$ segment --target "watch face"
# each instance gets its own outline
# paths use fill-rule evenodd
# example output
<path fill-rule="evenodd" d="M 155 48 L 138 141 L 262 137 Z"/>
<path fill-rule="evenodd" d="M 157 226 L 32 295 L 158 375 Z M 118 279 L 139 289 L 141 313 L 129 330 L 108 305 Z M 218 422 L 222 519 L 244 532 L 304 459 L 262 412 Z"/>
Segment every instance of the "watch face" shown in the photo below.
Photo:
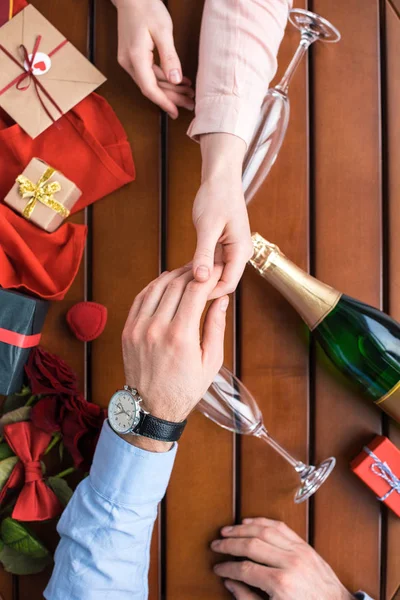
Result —
<path fill-rule="evenodd" d="M 127 433 L 136 426 L 139 421 L 139 407 L 138 403 L 129 392 L 123 390 L 115 393 L 111 398 L 108 410 L 108 418 L 112 428 L 119 433 Z"/>

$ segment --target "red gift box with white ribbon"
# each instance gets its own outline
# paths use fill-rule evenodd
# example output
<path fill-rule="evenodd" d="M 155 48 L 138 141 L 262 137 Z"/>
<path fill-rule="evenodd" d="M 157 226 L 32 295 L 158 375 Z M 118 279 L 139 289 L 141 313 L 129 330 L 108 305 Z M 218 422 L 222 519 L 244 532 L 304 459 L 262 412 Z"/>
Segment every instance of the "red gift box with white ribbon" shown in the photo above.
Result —
<path fill-rule="evenodd" d="M 378 499 L 386 504 L 396 515 L 400 517 L 400 451 L 387 437 L 381 436 L 376 436 L 350 464 L 352 470 L 376 495 Z"/>

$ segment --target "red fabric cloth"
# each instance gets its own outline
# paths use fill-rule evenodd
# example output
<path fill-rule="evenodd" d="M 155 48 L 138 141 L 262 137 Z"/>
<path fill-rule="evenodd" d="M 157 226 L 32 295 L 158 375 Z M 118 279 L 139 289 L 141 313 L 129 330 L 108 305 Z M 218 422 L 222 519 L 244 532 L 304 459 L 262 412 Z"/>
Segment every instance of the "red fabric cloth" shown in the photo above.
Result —
<path fill-rule="evenodd" d="M 84 249 L 87 231 L 86 226 L 67 223 L 51 234 L 47 233 L 28 222 L 4 205 L 0 205 L 0 285 L 4 288 L 17 289 L 21 292 L 36 295 L 48 300 L 61 300 L 65 295 L 73 281 L 79 268 Z"/>
<path fill-rule="evenodd" d="M 77 338 L 82 341 L 92 341 L 101 335 L 104 330 L 107 320 L 107 308 L 99 303 L 91 302 L 79 302 L 70 308 L 66 316 L 67 322 L 71 330 Z"/>
<path fill-rule="evenodd" d="M 10 1 L 12 0 L 0 0 L 0 27 L 5 23 L 8 21 L 9 17 L 10 5 Z"/>
<path fill-rule="evenodd" d="M 39 136 L 33 140 L 0 109 L 0 201 L 8 193 L 17 177 L 33 157 L 40 158 L 75 182 L 83 193 L 71 213 L 76 212 L 133 180 L 135 173 L 131 150 L 124 129 L 109 104 L 97 94 L 91 94 Z M 66 223 L 53 234 L 48 234 L 0 204 L 0 286 L 4 288 L 16 288 L 47 299 L 60 300 L 64 297 L 77 272 L 82 255 L 86 233 L 85 226 Z M 26 0 L 14 0 L 14 15 L 27 6 Z"/>
<path fill-rule="evenodd" d="M 55 494 L 44 482 L 40 460 L 51 439 L 51 435 L 38 429 L 30 422 L 20 422 L 4 426 L 4 437 L 11 448 L 20 459 L 3 489 L 0 496 L 0 502 L 9 488 L 23 485 L 12 514 L 12 518 L 22 521 L 43 521 L 59 515 L 63 509 Z"/>

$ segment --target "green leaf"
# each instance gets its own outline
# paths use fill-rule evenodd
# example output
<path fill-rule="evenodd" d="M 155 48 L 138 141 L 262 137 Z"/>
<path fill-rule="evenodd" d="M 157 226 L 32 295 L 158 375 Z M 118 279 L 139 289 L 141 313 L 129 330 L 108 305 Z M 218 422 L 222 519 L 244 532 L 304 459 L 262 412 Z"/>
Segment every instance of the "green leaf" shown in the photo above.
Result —
<path fill-rule="evenodd" d="M 18 457 L 13 456 L 0 461 L 0 491 L 4 487 L 15 466 L 18 461 Z"/>
<path fill-rule="evenodd" d="M 36 558 L 20 553 L 4 544 L 0 552 L 0 562 L 2 563 L 5 570 L 16 575 L 26 575 L 38 573 L 44 570 L 48 565 L 52 563 L 52 556 L 49 554 L 41 558 Z"/>
<path fill-rule="evenodd" d="M 35 558 L 42 558 L 47 556 L 49 552 L 36 536 L 20 523 L 10 517 L 6 517 L 1 524 L 1 536 L 4 543 L 11 548 L 25 555 Z"/>
<path fill-rule="evenodd" d="M 6 442 L 2 442 L 4 443 L 0 443 L 0 461 L 10 457 L 11 456 L 15 456 L 13 451 L 12 450 Z"/>
<path fill-rule="evenodd" d="M 49 486 L 53 490 L 60 502 L 64 507 L 67 505 L 73 494 L 73 490 L 69 486 L 67 482 L 63 479 L 58 477 L 49 477 L 47 480 Z"/>
<path fill-rule="evenodd" d="M 4 426 L 8 424 L 17 422 L 26 421 L 30 419 L 31 407 L 22 406 L 23 407 L 13 410 L 3 415 L 0 420 L 0 435 L 3 435 Z"/>

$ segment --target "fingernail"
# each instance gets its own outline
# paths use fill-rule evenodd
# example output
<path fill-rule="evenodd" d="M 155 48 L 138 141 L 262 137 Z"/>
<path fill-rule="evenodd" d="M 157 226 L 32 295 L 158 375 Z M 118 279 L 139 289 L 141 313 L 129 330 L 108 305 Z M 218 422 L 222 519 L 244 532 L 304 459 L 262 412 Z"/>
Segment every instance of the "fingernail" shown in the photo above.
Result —
<path fill-rule="evenodd" d="M 228 581 L 225 581 L 224 584 L 225 586 L 228 590 L 229 591 L 233 594 L 234 593 L 234 589 L 232 583 Z"/>
<path fill-rule="evenodd" d="M 228 534 L 228 533 L 232 532 L 233 528 L 232 526 L 228 526 L 223 528 L 222 528 L 221 532 L 224 534 Z"/>
<path fill-rule="evenodd" d="M 227 296 L 225 299 L 224 297 L 221 301 L 220 307 L 221 311 L 226 312 L 229 305 L 229 299 Z"/>
<path fill-rule="evenodd" d="M 169 73 L 169 78 L 171 82 L 175 84 L 179 84 L 181 81 L 181 75 L 179 70 L 177 69 L 171 69 Z"/>
<path fill-rule="evenodd" d="M 196 275 L 199 279 L 203 280 L 207 280 L 209 277 L 209 271 L 208 267 L 203 266 L 199 266 L 196 271 Z"/>
<path fill-rule="evenodd" d="M 218 548 L 220 544 L 220 540 L 214 540 L 211 544 L 211 548 L 213 549 L 217 549 Z"/>
<path fill-rule="evenodd" d="M 221 566 L 222 565 L 218 564 L 216 565 L 215 565 L 213 569 L 215 573 L 219 574 L 219 573 L 221 570 Z"/>
<path fill-rule="evenodd" d="M 243 523 L 248 524 L 252 523 L 253 521 L 253 519 L 251 518 L 246 518 L 242 520 Z"/>

